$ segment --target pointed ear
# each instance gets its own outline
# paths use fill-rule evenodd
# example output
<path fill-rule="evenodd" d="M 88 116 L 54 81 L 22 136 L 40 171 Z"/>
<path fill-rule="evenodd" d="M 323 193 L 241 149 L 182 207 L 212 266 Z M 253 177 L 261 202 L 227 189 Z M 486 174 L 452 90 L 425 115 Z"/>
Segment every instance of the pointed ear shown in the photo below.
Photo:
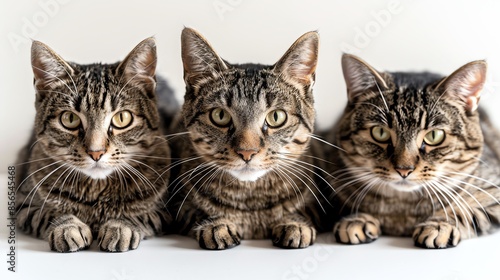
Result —
<path fill-rule="evenodd" d="M 349 102 L 353 102 L 361 95 L 365 92 L 372 89 L 378 90 L 379 87 L 380 90 L 387 89 L 387 85 L 380 73 L 364 61 L 357 57 L 353 55 L 347 54 L 342 55 L 342 68 L 344 77 L 346 84 L 348 94 L 348 98 Z"/>
<path fill-rule="evenodd" d="M 154 91 L 156 83 L 155 75 L 157 60 L 156 42 L 153 37 L 149 37 L 138 44 L 117 67 L 117 75 L 123 83 L 126 83 L 144 88 L 148 93 L 148 95 L 154 95 Z"/>
<path fill-rule="evenodd" d="M 184 78 L 186 85 L 194 86 L 202 79 L 207 76 L 212 77 L 218 76 L 220 72 L 229 68 L 217 54 L 207 40 L 203 36 L 193 29 L 189 28 L 184 28 L 181 35 L 181 48 L 184 71 Z"/>
<path fill-rule="evenodd" d="M 296 82 L 306 87 L 313 86 L 315 79 L 315 72 L 318 60 L 319 36 L 317 32 L 312 31 L 307 33 L 306 33 L 296 40 L 278 62 L 274 65 L 274 71 L 286 79 Z"/>
<path fill-rule="evenodd" d="M 34 75 L 34 84 L 36 89 L 39 94 L 44 95 L 44 91 L 55 87 L 59 82 L 63 82 L 63 80 L 71 76 L 74 72 L 70 65 L 50 48 L 46 45 L 38 41 L 33 41 L 31 49 L 31 62 Z"/>
<path fill-rule="evenodd" d="M 442 81 L 440 83 L 437 88 L 443 87 L 446 92 L 446 97 L 457 99 L 464 104 L 465 108 L 468 112 L 473 112 L 477 109 L 483 87 L 485 83 L 487 70 L 487 63 L 483 60 L 471 62 L 463 66 L 454 72 Z"/>

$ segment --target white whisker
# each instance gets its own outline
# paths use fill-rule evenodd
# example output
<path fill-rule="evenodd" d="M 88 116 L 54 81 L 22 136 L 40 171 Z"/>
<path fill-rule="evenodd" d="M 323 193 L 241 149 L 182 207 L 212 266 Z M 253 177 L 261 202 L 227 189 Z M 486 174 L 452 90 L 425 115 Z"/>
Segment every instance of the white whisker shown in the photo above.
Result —
<path fill-rule="evenodd" d="M 48 192 L 45 198 L 44 199 L 39 212 L 39 217 L 37 218 L 40 218 L 40 216 L 43 211 L 43 209 L 50 194 L 55 186 L 61 178 L 68 170 L 72 169 L 71 165 L 62 172 L 54 182 L 48 191 Z M 65 166 L 67 166 L 70 164 L 64 163 L 52 172 L 52 173 L 60 169 Z M 63 188 L 60 188 L 60 192 L 59 193 L 61 194 L 63 190 Z M 60 185 L 63 186 L 64 186 L 64 184 Z"/>
<path fill-rule="evenodd" d="M 313 184 L 313 185 L 318 191 L 325 200 L 326 202 L 330 204 L 329 200 L 325 197 L 323 193 L 320 191 L 318 187 L 315 183 L 306 173 L 290 164 L 284 164 L 285 166 L 294 170 L 294 171 L 299 173 L 299 175 L 295 174 L 294 172 L 290 172 L 290 174 L 297 178 L 307 188 L 316 200 L 321 208 L 326 214 L 326 210 L 323 206 L 319 198 L 306 182 L 302 179 L 300 175 L 304 176 L 309 182 Z"/>
<path fill-rule="evenodd" d="M 192 186 L 185 196 L 180 205 L 176 215 L 176 219 L 178 219 L 180 213 L 183 206 L 193 189 L 196 188 L 197 185 L 200 181 L 201 180 L 209 174 L 209 172 L 208 172 L 204 175 L 193 184 L 192 185 Z M 206 171 L 209 171 L 217 168 L 216 166 L 210 165 L 208 165 Z M 189 182 L 190 182 L 191 178 L 192 178 L 191 175 L 187 178 L 189 178 L 187 181 L 181 188 Z M 195 172 L 196 172 L 196 168 L 192 171 Z"/>
<path fill-rule="evenodd" d="M 331 143 L 329 143 L 329 142 L 322 139 L 312 134 L 309 134 L 310 138 L 318 141 L 328 145 L 337 149 L 344 152 L 348 152 L 347 151 Z"/>
<path fill-rule="evenodd" d="M 300 160 L 287 158 L 283 158 L 280 160 L 283 160 L 295 165 L 308 171 L 312 173 L 325 183 L 333 190 L 334 190 L 333 186 L 321 175 L 316 172 L 312 169 L 306 167 L 303 165 L 309 166 L 313 168 L 315 168 L 321 171 L 327 176 L 333 179 L 337 179 L 335 177 L 330 174 L 325 170 L 315 165 Z"/>
<path fill-rule="evenodd" d="M 374 81 L 376 85 L 381 98 L 382 99 L 384 104 L 387 111 L 388 112 L 390 112 L 388 105 L 383 95 L 383 93 L 375 77 L 372 76 L 372 78 Z"/>

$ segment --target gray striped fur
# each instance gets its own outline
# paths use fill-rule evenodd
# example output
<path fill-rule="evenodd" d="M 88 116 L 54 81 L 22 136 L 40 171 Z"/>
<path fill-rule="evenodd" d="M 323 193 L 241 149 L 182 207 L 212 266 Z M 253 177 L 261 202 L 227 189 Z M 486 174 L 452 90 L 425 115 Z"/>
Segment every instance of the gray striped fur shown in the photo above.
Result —
<path fill-rule="evenodd" d="M 155 92 L 156 45 L 154 38 L 148 38 L 140 43 L 122 62 L 111 64 L 94 64 L 84 65 L 67 62 L 41 42 L 34 41 L 32 48 L 32 65 L 35 76 L 36 102 L 36 114 L 33 136 L 22 151 L 19 159 L 20 173 L 18 177 L 17 206 L 17 222 L 20 229 L 31 235 L 48 240 L 51 249 L 60 252 L 72 252 L 85 249 L 97 238 L 100 249 L 106 251 L 125 251 L 136 248 L 142 238 L 152 236 L 162 232 L 162 227 L 170 218 L 163 209 L 169 172 L 162 173 L 170 163 L 170 153 L 161 128 Z M 125 110 L 133 115 L 131 123 L 123 128 L 113 125 L 112 117 Z M 80 118 L 80 126 L 69 130 L 62 120 L 63 112 L 71 112 Z"/>
<path fill-rule="evenodd" d="M 185 101 L 182 112 L 181 130 L 185 129 L 188 136 L 182 141 L 177 141 L 172 149 L 182 161 L 175 163 L 180 166 L 171 180 L 171 198 L 168 204 L 180 232 L 195 237 L 203 249 L 226 249 L 238 245 L 241 239 L 273 238 L 273 245 L 286 248 L 305 248 L 315 241 L 316 231 L 308 214 L 309 208 L 314 208 L 317 203 L 314 197 L 319 195 L 312 179 L 311 167 L 304 163 L 310 160 L 304 156 L 309 144 L 309 135 L 313 132 L 315 113 L 313 107 L 312 88 L 316 64 L 319 38 L 316 32 L 309 32 L 298 39 L 275 65 L 269 66 L 253 64 L 235 65 L 222 60 L 203 37 L 193 29 L 185 28 L 182 34 L 182 48 L 186 87 Z M 287 113 L 287 120 L 281 127 L 273 128 L 268 125 L 265 116 L 277 108 Z M 210 117 L 216 108 L 221 108 L 233 118 L 227 126 L 218 127 Z"/>
<path fill-rule="evenodd" d="M 461 239 L 491 232 L 500 224 L 500 169 L 498 132 L 488 121 L 484 112 L 476 108 L 486 76 L 486 62 L 476 61 L 465 65 L 447 77 L 429 73 L 380 73 L 360 59 L 350 55 L 343 55 L 343 68 L 347 86 L 349 100 L 344 113 L 336 125 L 327 135 L 327 140 L 339 146 L 342 150 L 332 148 L 325 152 L 328 157 L 337 163 L 329 168 L 336 179 L 331 182 L 336 190 L 333 201 L 341 218 L 334 229 L 337 240 L 342 243 L 355 244 L 371 242 L 382 234 L 413 237 L 416 246 L 428 248 L 444 248 L 456 246 Z M 442 129 L 445 133 L 444 141 L 438 145 L 432 146 L 423 141 L 425 135 L 435 129 Z M 390 138 L 386 143 L 377 142 L 370 131 L 375 126 L 385 127 L 390 133 Z"/>

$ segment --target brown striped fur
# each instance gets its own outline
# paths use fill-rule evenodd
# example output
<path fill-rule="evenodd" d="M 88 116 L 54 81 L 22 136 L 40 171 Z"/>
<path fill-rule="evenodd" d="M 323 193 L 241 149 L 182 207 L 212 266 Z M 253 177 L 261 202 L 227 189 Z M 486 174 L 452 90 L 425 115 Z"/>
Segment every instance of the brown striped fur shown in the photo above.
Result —
<path fill-rule="evenodd" d="M 185 28 L 182 34 L 182 55 L 185 73 L 186 91 L 180 126 L 186 128 L 189 139 L 176 142 L 172 152 L 178 152 L 182 161 L 175 163 L 182 166 L 172 180 L 170 210 L 176 221 L 180 232 L 195 237 L 203 249 L 225 249 L 238 245 L 241 239 L 273 238 L 273 245 L 286 248 L 302 248 L 311 245 L 315 239 L 316 231 L 307 213 L 310 205 L 316 204 L 315 196 L 319 196 L 312 180 L 310 167 L 303 163 L 308 159 L 302 156 L 309 146 L 309 135 L 313 132 L 315 113 L 313 107 L 312 88 L 316 64 L 319 38 L 316 32 L 309 32 L 298 39 L 275 65 L 269 66 L 253 64 L 235 65 L 222 60 L 203 37 L 193 29 Z M 284 123 L 273 128 L 273 120 L 280 120 L 283 112 L 287 115 Z"/>
<path fill-rule="evenodd" d="M 382 234 L 413 237 L 416 246 L 428 248 L 443 248 L 456 246 L 461 239 L 490 232 L 500 224 L 500 169 L 498 132 L 491 124 L 482 110 L 476 110 L 486 75 L 486 62 L 476 61 L 465 65 L 447 77 L 429 73 L 380 73 L 359 58 L 345 54 L 342 60 L 349 100 L 344 113 L 334 128 L 327 135 L 327 140 L 341 148 L 326 151 L 327 156 L 337 162 L 330 168 L 337 179 L 332 181 L 336 191 L 333 202 L 342 218 L 335 226 L 334 231 L 338 242 L 352 244 L 371 242 Z M 444 140 L 435 142 L 428 140 L 433 138 L 437 130 L 444 131 Z"/>
<path fill-rule="evenodd" d="M 160 233 L 164 222 L 171 218 L 162 210 L 167 187 L 168 171 L 160 177 L 163 168 L 170 163 L 169 147 L 164 138 L 157 108 L 155 91 L 156 45 L 152 37 L 141 42 L 122 62 L 111 64 L 96 64 L 84 65 L 67 62 L 41 42 L 34 41 L 32 47 L 32 66 L 35 77 L 36 101 L 36 112 L 34 132 L 31 140 L 21 153 L 16 202 L 18 211 L 17 223 L 24 232 L 48 240 L 51 249 L 60 252 L 71 252 L 86 249 L 96 237 L 102 251 L 125 251 L 136 248 L 142 238 Z"/>

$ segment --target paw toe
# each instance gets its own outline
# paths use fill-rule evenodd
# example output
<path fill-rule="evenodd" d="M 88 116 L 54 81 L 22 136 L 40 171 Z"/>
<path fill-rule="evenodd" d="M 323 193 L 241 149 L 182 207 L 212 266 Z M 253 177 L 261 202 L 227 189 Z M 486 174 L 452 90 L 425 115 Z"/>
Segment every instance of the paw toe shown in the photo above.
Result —
<path fill-rule="evenodd" d="M 362 216 L 347 217 L 343 219 L 336 224 L 334 228 L 334 234 L 337 242 L 345 244 L 360 244 L 374 242 L 372 241 L 377 240 L 381 233 L 379 222 L 374 218 L 368 215 L 360 215 Z"/>
<path fill-rule="evenodd" d="M 204 226 L 198 230 L 197 237 L 200 247 L 204 249 L 215 250 L 223 250 L 232 248 L 240 244 L 241 239 L 237 231 L 235 226 L 231 224 L 218 224 L 216 225 L 208 225 Z"/>
<path fill-rule="evenodd" d="M 76 252 L 88 248 L 92 242 L 92 234 L 90 228 L 86 225 L 82 223 L 73 222 L 67 223 L 56 226 L 49 234 L 48 239 L 51 250 L 59 252 Z"/>
<path fill-rule="evenodd" d="M 273 230 L 273 245 L 281 248 L 292 249 L 301 248 L 305 248 L 313 244 L 315 240 L 316 236 L 316 230 L 308 225 L 297 225 L 293 224 L 291 225 L 280 225 L 276 226 Z"/>
<path fill-rule="evenodd" d="M 446 222 L 428 221 L 417 226 L 414 232 L 413 237 L 415 244 L 415 246 L 423 248 L 436 249 L 441 249 L 453 247 L 457 246 L 460 241 L 460 233 L 457 227 Z"/>
<path fill-rule="evenodd" d="M 124 252 L 136 249 L 140 243 L 141 237 L 140 231 L 134 227 L 122 222 L 116 221 L 105 223 L 105 225 L 100 229 L 98 237 L 100 250 L 108 252 Z"/>

